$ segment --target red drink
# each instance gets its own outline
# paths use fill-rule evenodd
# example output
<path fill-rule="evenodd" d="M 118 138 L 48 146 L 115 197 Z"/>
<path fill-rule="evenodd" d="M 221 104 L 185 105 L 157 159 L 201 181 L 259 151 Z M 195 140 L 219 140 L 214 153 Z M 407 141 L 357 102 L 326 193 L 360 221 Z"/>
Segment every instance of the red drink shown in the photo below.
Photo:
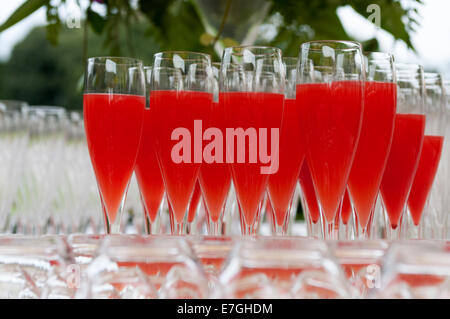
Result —
<path fill-rule="evenodd" d="M 320 215 L 320 210 L 315 191 L 313 183 L 309 169 L 307 164 L 305 160 L 302 166 L 299 177 L 299 179 L 302 190 L 303 195 L 310 214 L 311 221 L 315 224 L 319 221 Z"/>
<path fill-rule="evenodd" d="M 364 113 L 359 141 L 348 182 L 348 188 L 351 195 L 356 214 L 358 215 L 359 224 L 362 230 L 366 229 L 375 203 L 391 145 L 393 136 L 396 104 L 396 83 L 372 82 L 365 82 L 365 96 Z"/>
<path fill-rule="evenodd" d="M 268 191 L 274 214 L 274 225 L 283 226 L 286 220 L 299 175 L 301 166 L 303 162 L 305 149 L 303 142 L 302 132 L 300 124 L 300 115 L 299 108 L 295 99 L 286 99 L 285 103 L 280 135 L 279 158 L 279 168 L 277 173 L 270 175 L 268 183 Z"/>
<path fill-rule="evenodd" d="M 198 181 L 197 182 L 195 185 L 194 192 L 193 192 L 191 200 L 189 204 L 187 221 L 189 222 L 187 223 L 191 223 L 194 221 L 201 196 L 201 192 L 200 187 Z"/>
<path fill-rule="evenodd" d="M 154 122 L 155 118 L 153 110 L 144 110 L 144 125 L 143 125 L 141 141 L 138 156 L 136 162 L 135 172 L 144 206 L 145 212 L 152 223 L 155 222 L 156 217 L 162 201 L 164 193 L 164 186 L 160 168 L 158 163 L 154 146 Z"/>
<path fill-rule="evenodd" d="M 346 189 L 343 199 L 342 204 L 341 215 L 341 219 L 344 225 L 347 225 L 348 222 L 352 212 L 352 208 L 348 192 Z"/>
<path fill-rule="evenodd" d="M 417 227 L 419 225 L 425 204 L 436 174 L 441 155 L 444 137 L 442 136 L 424 136 L 423 145 L 418 166 L 411 189 L 408 200 L 408 206 L 414 223 Z"/>
<path fill-rule="evenodd" d="M 223 163 L 209 163 L 203 162 L 199 174 L 199 181 L 209 217 L 212 222 L 217 223 L 219 220 L 225 204 L 231 183 L 231 177 L 228 164 L 226 162 L 225 152 L 223 158 Z M 219 128 L 222 132 L 225 136 L 226 129 L 224 108 L 223 107 L 223 103 L 213 103 L 210 122 L 211 127 Z M 222 150 L 225 151 L 225 146 Z"/>
<path fill-rule="evenodd" d="M 283 110 L 284 98 L 283 94 L 267 93 L 245 92 L 228 92 L 220 94 L 220 100 L 223 101 L 227 116 L 227 127 L 232 128 L 255 129 L 257 135 L 260 128 L 267 128 L 267 136 L 268 152 L 270 155 L 271 128 L 280 128 Z M 242 164 L 237 162 L 237 157 L 238 153 L 243 151 L 237 149 L 237 143 L 235 140 L 234 157 L 231 169 L 234 185 L 237 197 L 241 210 L 244 225 L 251 226 L 256 224 L 261 202 L 265 192 L 269 175 L 261 173 L 261 167 L 268 165 L 266 163 L 262 163 L 258 155 L 254 164 L 250 162 L 249 154 L 256 145 L 249 146 L 249 138 L 245 137 L 245 160 Z M 232 148 L 227 146 L 227 153 Z M 259 146 L 256 153 L 259 154 Z M 230 142 L 227 138 L 228 146 Z"/>
<path fill-rule="evenodd" d="M 194 120 L 202 120 L 202 125 L 206 128 L 212 101 L 212 94 L 204 92 L 184 91 L 156 90 L 151 92 L 151 107 L 154 108 L 156 120 L 155 123 L 155 139 L 156 151 L 159 161 L 166 191 L 177 224 L 182 224 L 186 215 L 188 206 L 198 175 L 201 162 L 195 162 L 194 127 Z M 186 128 L 190 133 L 191 149 L 190 163 L 182 162 L 176 164 L 172 158 L 172 148 L 181 141 L 171 140 L 172 132 L 178 128 Z"/>
<path fill-rule="evenodd" d="M 415 114 L 396 114 L 394 134 L 391 148 L 386 167 L 381 184 L 380 189 L 383 200 L 392 228 L 396 229 L 398 225 L 416 173 L 424 138 L 425 120 L 425 115 Z"/>
<path fill-rule="evenodd" d="M 319 201 L 327 223 L 333 223 L 346 187 L 349 174 L 358 142 L 363 112 L 363 84 L 359 81 L 337 81 L 330 83 L 314 83 L 297 85 L 297 102 L 301 110 L 301 117 L 306 139 L 306 157 Z"/>
<path fill-rule="evenodd" d="M 118 210 L 134 168 L 139 147 L 145 106 L 145 97 L 125 94 L 90 94 L 84 94 L 84 119 L 89 151 L 102 199 L 110 224 L 114 223 Z"/>

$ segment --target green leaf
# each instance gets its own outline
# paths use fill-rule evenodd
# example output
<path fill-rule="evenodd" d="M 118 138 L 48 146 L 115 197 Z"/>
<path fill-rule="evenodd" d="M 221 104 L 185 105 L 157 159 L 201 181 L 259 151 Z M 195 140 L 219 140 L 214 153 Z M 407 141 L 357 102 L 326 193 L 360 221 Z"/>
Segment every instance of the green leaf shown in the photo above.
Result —
<path fill-rule="evenodd" d="M 277 35 L 270 45 L 276 46 L 282 48 L 284 56 L 297 56 L 300 44 L 305 41 L 316 39 L 326 39 L 349 40 L 350 38 L 343 27 L 336 11 L 341 2 L 334 0 L 314 0 L 308 1 L 286 0 L 273 0 L 270 14 L 281 14 L 283 21 Z"/>
<path fill-rule="evenodd" d="M 95 33 L 100 34 L 102 33 L 106 24 L 106 20 L 104 18 L 94 11 L 90 9 L 87 12 L 87 17 L 88 21 L 92 28 Z"/>
<path fill-rule="evenodd" d="M 413 9 L 407 9 L 403 8 L 400 2 L 389 0 L 382 0 L 377 2 L 380 8 L 381 28 L 392 34 L 394 38 L 402 40 L 406 43 L 408 47 L 414 50 L 410 37 L 408 28 L 412 25 L 418 25 L 419 22 L 408 16 L 409 10 L 414 11 Z M 366 10 L 368 5 L 374 1 L 372 0 L 352 0 L 349 4 L 360 14 L 365 17 L 369 15 Z M 414 0 L 417 4 L 421 5 L 422 1 Z M 403 19 L 407 20 L 404 23 Z"/>
<path fill-rule="evenodd" d="M 61 21 L 59 17 L 58 7 L 57 7 L 50 4 L 47 7 L 47 23 L 48 23 L 46 27 L 47 31 L 47 38 L 49 42 L 53 45 L 57 45 L 58 43 L 58 38 L 59 32 L 61 28 Z"/>
<path fill-rule="evenodd" d="M 2 32 L 7 29 L 24 19 L 34 12 L 39 9 L 43 6 L 49 3 L 49 0 L 29 0 L 24 2 L 21 6 L 14 11 L 11 15 L 0 27 L 0 32 Z"/>
<path fill-rule="evenodd" d="M 164 24 L 164 18 L 166 15 L 169 8 L 175 0 L 139 0 L 139 8 L 149 19 L 153 24 L 159 28 L 162 28 Z"/>
<path fill-rule="evenodd" d="M 47 32 L 47 38 L 49 42 L 53 45 L 57 45 L 58 44 L 58 40 L 59 32 L 61 28 L 61 24 L 59 23 L 51 23 L 53 24 L 49 24 L 46 26 Z"/>

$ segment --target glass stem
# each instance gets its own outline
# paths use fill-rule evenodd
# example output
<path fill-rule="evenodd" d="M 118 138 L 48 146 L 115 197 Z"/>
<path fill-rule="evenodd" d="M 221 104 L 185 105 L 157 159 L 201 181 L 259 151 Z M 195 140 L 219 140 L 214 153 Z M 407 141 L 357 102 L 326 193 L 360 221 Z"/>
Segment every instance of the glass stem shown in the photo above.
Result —
<path fill-rule="evenodd" d="M 222 227 L 222 221 L 220 217 L 219 220 L 215 221 L 213 221 L 210 217 L 208 220 L 208 235 L 214 236 L 218 236 L 222 235 L 223 230 Z"/>

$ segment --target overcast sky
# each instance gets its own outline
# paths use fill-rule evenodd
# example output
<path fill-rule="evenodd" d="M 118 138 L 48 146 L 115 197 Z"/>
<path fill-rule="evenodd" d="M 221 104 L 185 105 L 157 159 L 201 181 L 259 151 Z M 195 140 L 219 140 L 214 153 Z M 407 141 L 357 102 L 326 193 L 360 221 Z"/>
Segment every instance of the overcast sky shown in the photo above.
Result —
<path fill-rule="evenodd" d="M 450 0 L 424 0 L 425 4 L 420 10 L 422 17 L 421 26 L 416 34 L 412 34 L 412 41 L 417 50 L 417 55 L 406 48 L 404 44 L 400 42 L 394 42 L 393 37 L 383 31 L 378 31 L 366 20 L 361 16 L 354 12 L 351 7 L 344 7 L 339 9 L 338 13 L 348 33 L 360 40 L 370 39 L 375 34 L 382 45 L 383 51 L 394 53 L 397 61 L 412 62 L 422 63 L 426 69 L 437 69 L 443 73 L 450 80 Z M 27 18 L 27 19 L 8 30 L 0 34 L 0 60 L 7 60 L 14 45 L 25 37 L 29 30 L 35 26 L 45 24 L 45 12 L 42 8 Z M 3 23 L 6 19 L 24 0 L 10 0 L 1 2 L 0 9 L 0 23 Z M 77 10 L 73 0 L 68 0 L 70 10 L 76 14 L 80 14 L 74 10 Z"/>

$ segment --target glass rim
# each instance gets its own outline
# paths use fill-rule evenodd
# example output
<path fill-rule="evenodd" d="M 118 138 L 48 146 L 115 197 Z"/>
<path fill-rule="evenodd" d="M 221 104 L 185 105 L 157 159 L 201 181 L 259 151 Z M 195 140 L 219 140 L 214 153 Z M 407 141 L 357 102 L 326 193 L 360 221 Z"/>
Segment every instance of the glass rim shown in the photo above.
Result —
<path fill-rule="evenodd" d="M 441 80 L 443 79 L 442 75 L 438 72 L 424 72 L 424 77 L 429 79 L 431 78 L 435 78 Z"/>
<path fill-rule="evenodd" d="M 194 55 L 202 56 L 208 59 L 208 60 L 211 64 L 211 57 L 209 54 L 201 52 L 190 51 L 176 50 L 172 51 L 171 50 L 167 51 L 164 51 L 158 52 L 153 55 L 154 58 L 169 59 L 168 57 L 163 57 L 167 55 L 168 55 L 172 57 L 176 54 L 179 55 L 189 55 L 196 56 Z"/>
<path fill-rule="evenodd" d="M 397 71 L 404 70 L 402 71 L 414 70 L 424 72 L 423 70 L 423 66 L 419 64 L 415 63 L 398 62 L 394 62 L 394 65 Z"/>
<path fill-rule="evenodd" d="M 363 54 L 366 55 L 372 54 L 381 55 L 393 57 L 393 54 L 389 52 L 373 51 L 363 51 Z"/>
<path fill-rule="evenodd" d="M 28 109 L 32 110 L 36 110 L 53 111 L 66 111 L 66 109 L 62 106 L 43 105 L 32 105 L 28 107 L 30 108 Z"/>
<path fill-rule="evenodd" d="M 50 115 L 66 116 L 68 113 L 66 109 L 64 107 L 60 106 L 54 106 L 40 105 L 36 105 L 34 106 L 29 106 L 27 109 L 28 113 L 31 115 L 34 113 L 38 114 L 42 114 L 52 116 Z"/>
<path fill-rule="evenodd" d="M 182 74 L 181 70 L 180 69 L 175 67 L 161 66 L 155 66 L 157 67 L 152 67 L 152 70 L 155 71 L 167 71 L 174 72 Z"/>
<path fill-rule="evenodd" d="M 205 59 L 199 58 L 183 58 L 183 61 L 195 62 L 199 63 L 210 64 L 212 65 L 213 64 L 209 61 L 205 62 Z M 161 57 L 157 56 L 159 57 L 154 57 L 154 60 L 155 64 L 162 61 L 169 61 L 169 62 L 173 61 L 173 56 L 172 58 L 168 57 Z M 195 64 L 197 63 L 193 63 L 191 64 Z"/>
<path fill-rule="evenodd" d="M 92 63 L 97 64 L 106 64 L 107 59 L 108 60 L 112 60 L 111 61 L 118 65 L 132 65 L 143 66 L 143 64 L 142 60 L 135 58 L 130 57 L 110 56 L 101 56 L 97 57 L 91 57 L 87 59 L 88 64 Z"/>
<path fill-rule="evenodd" d="M 394 62 L 394 56 L 392 53 L 376 51 L 363 51 L 363 55 L 370 61 L 378 61 L 389 60 L 390 62 Z"/>
<path fill-rule="evenodd" d="M 265 50 L 269 49 L 273 51 L 272 52 L 262 53 L 254 53 L 255 56 L 268 56 L 276 54 L 282 56 L 282 52 L 280 48 L 269 46 L 246 45 L 245 45 L 240 45 L 242 46 L 236 46 L 228 47 L 224 49 L 224 55 L 226 51 L 227 52 L 231 52 L 232 55 L 242 55 L 242 50 L 249 49 L 247 50 L 256 49 Z"/>
<path fill-rule="evenodd" d="M 445 86 L 445 84 L 443 80 L 443 76 L 440 73 L 436 72 L 425 72 L 423 73 L 425 85 L 426 89 L 432 87 L 437 87 L 444 88 Z"/>
<path fill-rule="evenodd" d="M 362 46 L 360 42 L 348 40 L 312 40 L 314 41 L 310 41 L 302 43 L 300 48 L 303 49 L 303 48 L 308 46 L 308 50 L 311 51 L 321 51 L 323 46 L 329 44 L 342 45 L 346 45 L 347 47 L 338 48 L 340 47 L 334 47 L 332 48 L 336 51 L 349 51 L 360 50 L 362 53 Z M 311 47 L 315 45 L 319 46 L 317 48 Z"/>

